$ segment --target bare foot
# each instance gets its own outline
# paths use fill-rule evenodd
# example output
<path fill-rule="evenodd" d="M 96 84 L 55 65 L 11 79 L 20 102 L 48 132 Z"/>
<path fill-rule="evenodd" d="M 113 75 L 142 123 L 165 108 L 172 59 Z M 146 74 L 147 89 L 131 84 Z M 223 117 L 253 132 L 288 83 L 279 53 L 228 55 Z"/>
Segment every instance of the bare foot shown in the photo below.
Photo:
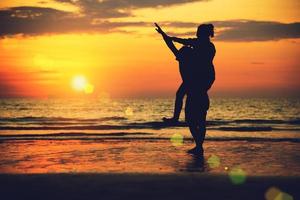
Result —
<path fill-rule="evenodd" d="M 203 156 L 204 152 L 203 147 L 197 147 L 197 146 L 187 151 L 187 153 L 195 155 L 199 155 Z"/>
<path fill-rule="evenodd" d="M 178 123 L 178 119 L 173 118 L 169 118 L 163 117 L 162 119 L 165 123 L 174 124 Z"/>

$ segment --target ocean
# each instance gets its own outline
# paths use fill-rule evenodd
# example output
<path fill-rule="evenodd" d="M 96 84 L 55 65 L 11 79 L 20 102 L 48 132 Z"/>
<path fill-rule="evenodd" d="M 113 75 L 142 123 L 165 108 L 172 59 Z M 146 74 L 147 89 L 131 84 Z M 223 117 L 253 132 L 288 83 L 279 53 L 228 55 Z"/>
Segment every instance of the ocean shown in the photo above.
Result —
<path fill-rule="evenodd" d="M 211 105 L 207 119 L 207 132 L 204 144 L 205 154 L 205 162 L 200 162 L 187 154 L 187 150 L 193 147 L 193 141 L 184 121 L 184 111 L 181 115 L 180 122 L 175 126 L 170 126 L 162 122 L 162 118 L 172 116 L 174 100 L 170 98 L 142 99 L 24 99 L 0 99 L 0 173 L 130 173 L 176 173 L 193 171 L 222 174 L 231 174 L 230 170 L 242 170 L 249 175 L 280 175 L 285 176 L 300 175 L 300 150 L 299 146 L 300 138 L 300 100 L 284 98 L 278 99 L 254 98 L 211 98 Z"/>
<path fill-rule="evenodd" d="M 37 137 L 52 138 L 88 138 L 115 137 L 119 138 L 138 137 L 165 138 L 176 132 L 190 139 L 190 135 L 184 122 L 184 108 L 182 111 L 179 124 L 175 126 L 169 126 L 161 122 L 163 117 L 171 117 L 173 112 L 174 100 L 170 98 L 142 99 L 111 99 L 107 98 L 99 99 L 36 99 L 18 98 L 14 99 L 0 99 L 0 139 L 33 138 Z M 300 99 L 290 98 L 280 98 L 276 99 L 266 98 L 211 98 L 211 104 L 207 118 L 207 138 L 224 138 L 228 139 L 243 138 L 296 139 L 300 139 Z"/>

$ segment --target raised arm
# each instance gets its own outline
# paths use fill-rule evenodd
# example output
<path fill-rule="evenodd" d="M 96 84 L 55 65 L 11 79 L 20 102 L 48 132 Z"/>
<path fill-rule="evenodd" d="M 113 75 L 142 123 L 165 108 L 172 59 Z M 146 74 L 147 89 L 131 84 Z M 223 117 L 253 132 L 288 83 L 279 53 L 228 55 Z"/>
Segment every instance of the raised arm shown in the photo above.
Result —
<path fill-rule="evenodd" d="M 175 56 L 176 58 L 178 55 L 178 50 L 175 46 L 171 39 L 160 27 L 157 23 L 154 23 L 156 27 L 156 31 L 161 34 L 164 40 L 168 47 L 172 52 Z"/>
<path fill-rule="evenodd" d="M 174 37 L 170 37 L 172 41 L 185 45 L 189 45 L 192 46 L 195 44 L 195 39 L 189 38 L 187 39 Z"/>

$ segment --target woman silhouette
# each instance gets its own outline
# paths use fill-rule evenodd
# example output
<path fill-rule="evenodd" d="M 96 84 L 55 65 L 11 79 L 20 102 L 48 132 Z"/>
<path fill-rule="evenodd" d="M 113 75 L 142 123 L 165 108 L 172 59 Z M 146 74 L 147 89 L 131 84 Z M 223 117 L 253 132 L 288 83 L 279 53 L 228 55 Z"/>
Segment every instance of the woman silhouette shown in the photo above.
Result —
<path fill-rule="evenodd" d="M 200 155 L 203 155 L 203 144 L 206 132 L 206 119 L 207 111 L 209 108 L 209 98 L 207 92 L 211 87 L 215 79 L 215 72 L 213 64 L 213 59 L 216 52 L 214 45 L 209 38 L 214 36 L 214 28 L 212 24 L 203 24 L 198 27 L 197 34 L 197 38 L 185 39 L 170 37 L 156 24 L 157 31 L 162 35 L 167 45 L 174 54 L 179 62 L 180 70 L 183 82 L 181 86 L 184 93 L 182 97 L 187 94 L 185 109 L 185 117 L 192 135 L 196 144 L 194 148 L 188 151 L 188 153 Z M 174 45 L 173 41 L 186 45 L 178 51 Z"/>

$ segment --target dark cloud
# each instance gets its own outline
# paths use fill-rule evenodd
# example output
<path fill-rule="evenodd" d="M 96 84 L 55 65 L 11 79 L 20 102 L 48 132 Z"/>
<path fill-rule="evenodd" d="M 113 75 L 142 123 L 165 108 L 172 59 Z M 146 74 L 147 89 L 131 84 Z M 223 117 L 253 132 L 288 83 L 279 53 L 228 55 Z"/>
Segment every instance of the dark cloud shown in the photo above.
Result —
<path fill-rule="evenodd" d="M 284 23 L 269 21 L 263 21 L 241 20 L 236 20 L 234 21 L 220 21 L 212 22 L 216 27 L 220 28 L 224 28 L 224 30 L 221 30 L 217 36 L 217 40 L 228 41 L 259 41 L 278 40 L 283 39 L 300 38 L 300 22 L 290 23 Z"/>
<path fill-rule="evenodd" d="M 55 33 L 69 31 L 70 29 L 74 29 L 78 28 L 82 29 L 86 23 L 79 19 L 75 21 L 80 20 L 80 24 L 78 23 L 74 23 L 74 16 L 70 13 L 50 8 L 32 7 L 14 7 L 9 9 L 4 10 L 0 10 L 0 36 L 6 35 L 21 34 L 29 35 L 34 34 Z"/>
<path fill-rule="evenodd" d="M 47 34 L 56 33 L 79 32 L 96 32 L 105 33 L 116 32 L 121 31 L 117 28 L 132 26 L 138 27 L 139 26 L 144 26 L 148 24 L 144 22 L 110 22 L 106 20 L 96 19 L 84 16 L 79 16 L 73 13 L 69 12 L 62 11 L 50 8 L 34 7 L 13 7 L 13 8 L 2 10 L 0 10 L 0 36 L 15 35 L 15 34 L 32 35 Z"/>
<path fill-rule="evenodd" d="M 177 5 L 189 3 L 194 2 L 207 1 L 209 0 L 54 0 L 61 3 L 66 3 L 71 4 L 80 8 L 81 12 L 86 15 L 91 17 L 112 18 L 132 16 L 132 10 L 142 8 L 152 8 L 172 6 Z"/>
<path fill-rule="evenodd" d="M 67 12 L 51 8 L 37 7 L 15 7 L 11 8 L 0 10 L 0 37 L 17 34 L 30 35 L 34 35 L 64 33 L 104 33 L 119 32 L 126 33 L 127 31 L 121 28 L 130 27 L 153 27 L 153 22 L 141 22 L 137 21 L 129 22 L 112 22 L 105 18 L 93 17 L 85 15 L 78 15 L 78 13 Z M 213 23 L 216 28 L 216 40 L 225 41 L 264 41 L 285 39 L 300 38 L 300 22 L 290 23 L 285 23 L 269 21 L 237 20 L 230 20 L 226 21 L 218 21 L 206 22 L 209 23 Z M 182 22 L 174 21 L 172 22 L 162 22 L 160 23 L 165 30 L 171 29 L 169 34 L 184 37 L 194 37 L 197 27 L 200 23 L 188 22 Z M 130 2 L 136 6 L 149 6 L 151 1 L 146 1 L 143 3 L 131 0 L 131 1 L 116 1 L 118 6 L 120 2 L 123 2 L 126 6 Z M 175 3 L 180 1 L 171 1 Z M 164 6 L 168 4 L 160 4 Z M 65 0 L 64 1 L 69 2 L 69 0 Z"/>
<path fill-rule="evenodd" d="M 216 40 L 225 41 L 265 41 L 274 40 L 287 39 L 300 38 L 300 22 L 290 23 L 285 23 L 269 21 L 240 20 L 230 20 L 226 21 L 219 21 L 205 22 L 214 24 L 217 32 L 216 36 Z M 181 32 L 175 35 L 182 36 L 195 36 L 196 30 L 199 23 L 183 22 L 163 22 L 162 24 L 167 27 L 182 28 L 195 28 L 195 31 Z"/>

